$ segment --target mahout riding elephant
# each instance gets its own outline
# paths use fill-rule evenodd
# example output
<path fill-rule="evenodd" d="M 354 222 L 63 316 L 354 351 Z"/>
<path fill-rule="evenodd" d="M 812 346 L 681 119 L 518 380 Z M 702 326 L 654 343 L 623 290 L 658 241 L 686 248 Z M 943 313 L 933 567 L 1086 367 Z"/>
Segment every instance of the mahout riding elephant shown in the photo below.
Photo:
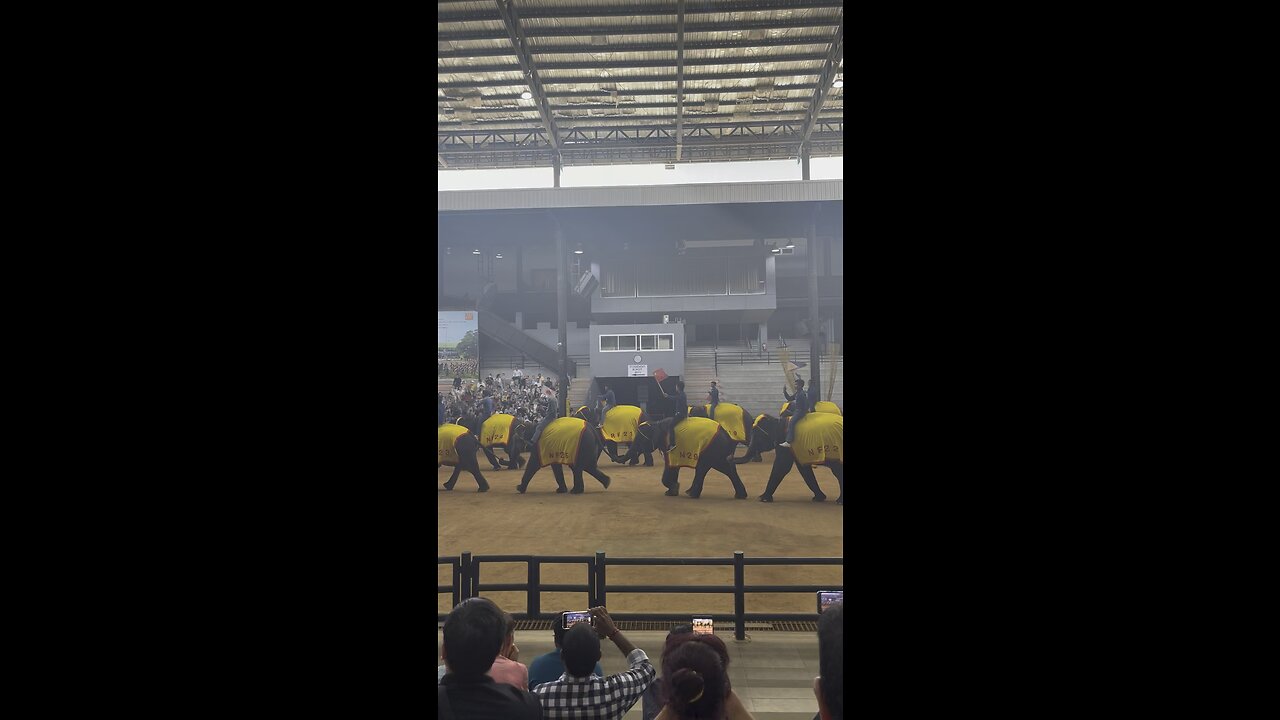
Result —
<path fill-rule="evenodd" d="M 558 486 L 557 493 L 580 494 L 584 492 L 582 477 L 584 471 L 596 478 L 607 490 L 612 480 L 597 468 L 597 459 L 600 453 L 597 436 L 583 419 L 574 417 L 555 419 L 546 426 L 536 446 L 530 448 L 530 457 L 521 480 L 516 489 L 521 493 L 525 492 L 532 477 L 543 465 L 551 465 Z M 562 465 L 569 465 L 573 471 L 574 485 L 571 491 L 566 488 Z"/>
<path fill-rule="evenodd" d="M 643 410 L 637 406 L 627 405 L 618 405 L 609 410 L 603 428 L 596 431 L 603 448 L 613 462 L 621 464 L 626 463 L 638 465 L 640 453 L 633 451 L 640 425 L 647 424 L 648 420 Z M 597 410 L 582 405 L 573 416 L 583 418 L 593 429 L 599 423 Z M 628 443 L 628 454 L 624 458 L 618 454 L 618 443 Z M 643 453 L 645 460 L 644 466 L 654 466 L 652 451 Z"/>
<path fill-rule="evenodd" d="M 721 402 L 716 407 L 716 415 L 713 419 L 717 421 L 726 431 L 733 440 L 745 447 L 750 448 L 752 425 L 752 417 L 746 409 L 734 404 Z M 711 405 L 707 405 L 690 407 L 689 417 L 710 417 Z M 746 459 L 756 462 L 762 461 L 759 455 L 747 454 Z"/>
<path fill-rule="evenodd" d="M 495 413 L 484 421 L 478 434 L 480 445 L 492 462 L 499 462 L 510 470 L 517 470 L 524 465 L 524 460 L 520 456 L 534 430 L 534 425 L 528 421 L 518 419 L 507 413 Z M 508 459 L 504 461 L 497 460 L 492 453 L 492 448 L 501 448 L 506 452 Z"/>
<path fill-rule="evenodd" d="M 813 412 L 822 412 L 842 415 L 842 410 L 834 403 L 827 401 L 817 401 L 813 406 Z M 789 401 L 784 403 L 780 411 L 780 417 L 790 417 L 792 402 Z"/>
<path fill-rule="evenodd" d="M 476 454 L 479 447 L 479 441 L 466 427 L 455 423 L 448 423 L 438 426 L 438 459 L 437 470 L 441 465 L 454 467 L 452 475 L 444 485 L 444 490 L 453 490 L 461 471 L 465 469 L 475 477 L 479 486 L 478 492 L 487 492 L 490 487 L 480 470 Z"/>
<path fill-rule="evenodd" d="M 662 482 L 667 489 L 666 496 L 678 495 L 680 467 L 691 467 L 695 469 L 693 484 L 685 494 L 695 499 L 700 497 L 707 471 L 714 469 L 727 476 L 733 485 L 736 499 L 744 499 L 749 495 L 738 474 L 732 459 L 736 443 L 718 423 L 707 418 L 691 417 L 677 423 L 675 418 L 669 418 L 638 428 L 638 439 L 631 451 L 644 452 L 656 447 L 664 455 L 665 465 Z M 675 449 L 669 452 L 672 436 L 675 440 Z"/>
<path fill-rule="evenodd" d="M 773 502 L 773 496 L 781 482 L 796 465 L 804 482 L 814 495 L 814 502 L 824 502 L 827 497 L 819 488 L 813 469 L 813 465 L 824 465 L 830 468 L 839 483 L 840 494 L 836 501 L 838 505 L 843 505 L 843 417 L 837 414 L 819 411 L 805 416 L 800 422 L 792 448 L 778 447 L 779 443 L 785 440 L 790 416 L 776 418 L 766 414 L 758 416 L 753 423 L 754 430 L 748 454 L 775 451 L 775 459 L 765 491 L 758 499 L 763 502 Z M 746 458 L 735 460 L 739 464 L 746 462 Z"/>

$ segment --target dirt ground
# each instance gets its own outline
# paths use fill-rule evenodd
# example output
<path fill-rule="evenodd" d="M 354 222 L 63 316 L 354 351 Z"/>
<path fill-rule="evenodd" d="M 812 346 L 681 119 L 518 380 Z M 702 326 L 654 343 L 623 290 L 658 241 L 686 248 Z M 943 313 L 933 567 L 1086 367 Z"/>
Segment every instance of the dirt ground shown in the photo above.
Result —
<path fill-rule="evenodd" d="M 736 466 L 751 497 L 735 501 L 729 479 L 715 471 L 709 471 L 700 500 L 684 496 L 692 481 L 693 469 L 681 470 L 681 496 L 664 497 L 661 456 L 655 454 L 655 467 L 617 465 L 602 454 L 600 467 L 612 480 L 608 490 L 584 472 L 584 495 L 559 494 L 550 468 L 539 469 L 523 496 L 515 490 L 523 471 L 490 471 L 482 455 L 482 471 L 492 490 L 478 495 L 474 478 L 464 471 L 453 492 L 441 489 L 453 468 L 438 469 L 438 557 L 459 556 L 464 550 L 476 554 L 591 555 L 601 550 L 611 557 L 732 557 L 733 551 L 743 551 L 747 557 L 843 557 L 843 507 L 835 504 L 840 487 L 828 468 L 816 469 L 817 481 L 829 500 L 817 504 L 795 469 L 782 482 L 772 503 L 759 503 L 773 463 L 773 453 L 765 453 L 763 462 Z M 733 594 L 608 594 L 608 608 L 616 612 L 733 613 Z M 654 567 L 608 567 L 608 584 L 733 584 L 732 566 Z M 748 566 L 745 571 L 746 584 L 844 584 L 843 568 L 830 566 Z M 749 593 L 746 597 L 746 612 L 815 612 L 814 595 L 802 593 Z M 527 579 L 526 564 L 483 564 L 481 582 L 521 582 Z M 541 582 L 551 584 L 586 583 L 584 565 L 543 565 Z M 543 611 L 586 608 L 586 593 L 541 593 Z M 518 613 L 526 610 L 526 596 L 517 592 L 485 592 L 504 608 Z M 448 613 L 452 604 L 450 595 L 439 595 L 438 611 Z M 438 567 L 439 584 L 451 584 L 449 566 Z M 572 486 L 572 475 L 566 471 L 566 483 Z"/>

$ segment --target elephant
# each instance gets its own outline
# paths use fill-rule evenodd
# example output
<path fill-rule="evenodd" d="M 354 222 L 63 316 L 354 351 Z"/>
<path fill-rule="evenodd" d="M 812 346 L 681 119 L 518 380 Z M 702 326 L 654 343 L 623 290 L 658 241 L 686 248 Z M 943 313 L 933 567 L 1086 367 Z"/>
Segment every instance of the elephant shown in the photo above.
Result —
<path fill-rule="evenodd" d="M 804 482 L 814 495 L 813 502 L 824 502 L 827 497 L 819 487 L 811 464 L 799 462 L 792 448 L 777 447 L 785 439 L 790 416 L 776 418 L 766 414 L 756 419 L 752 443 L 748 450 L 748 454 L 776 451 L 774 464 L 764 494 L 759 497 L 760 502 L 773 502 L 773 496 L 781 482 L 790 471 L 793 466 L 797 466 Z M 817 463 L 829 467 L 839 483 L 840 494 L 836 501 L 836 505 L 843 505 L 843 462 L 833 458 Z M 801 435 L 810 416 L 806 416 L 798 427 L 796 446 L 800 446 Z M 746 462 L 746 458 L 734 461 L 739 464 Z M 842 417 L 839 426 L 842 435 Z"/>
<path fill-rule="evenodd" d="M 479 440 L 463 426 L 453 423 L 438 425 L 438 460 L 437 469 L 443 465 L 454 467 L 452 475 L 444 485 L 445 490 L 453 490 L 461 471 L 465 469 L 471 473 L 477 481 L 479 488 L 477 492 L 483 493 L 489 491 L 489 485 L 480 470 L 476 457 L 479 446 Z M 456 455 L 456 459 L 449 456 Z"/>
<path fill-rule="evenodd" d="M 637 443 L 632 446 L 632 451 L 646 452 L 656 447 L 664 455 L 665 465 L 662 482 L 667 489 L 666 496 L 677 496 L 679 487 L 679 472 L 681 467 L 695 467 L 695 474 L 692 486 L 685 494 L 694 499 L 700 498 L 706 473 L 713 468 L 729 478 L 735 491 L 735 499 L 746 499 L 748 493 L 739 476 L 732 458 L 736 443 L 720 425 L 709 419 L 695 417 L 676 422 L 676 418 L 668 418 L 638 428 Z M 672 435 L 676 441 L 675 452 L 667 452 Z"/>
<path fill-rule="evenodd" d="M 752 422 L 752 417 L 746 409 L 731 403 L 718 403 L 715 420 L 725 428 L 730 437 L 740 444 L 749 449 L 751 444 Z M 710 417 L 710 404 L 690 407 L 689 417 Z M 762 462 L 761 455 L 748 452 L 747 459 L 756 462 Z M 737 422 L 740 417 L 741 425 Z"/>
<path fill-rule="evenodd" d="M 613 462 L 621 464 L 628 463 L 632 465 L 638 464 L 640 454 L 644 455 L 646 468 L 654 465 L 652 451 L 641 453 L 632 451 L 638 434 L 637 429 L 648 422 L 644 411 L 637 406 L 620 405 L 610 409 L 605 429 L 596 431 L 603 448 Z M 618 441 L 607 438 L 604 433 L 615 422 L 614 418 L 619 418 L 621 427 L 615 429 L 618 437 L 629 446 L 627 455 L 623 457 L 618 454 Z M 583 405 L 573 415 L 582 418 L 593 428 L 599 423 L 597 410 Z"/>
<path fill-rule="evenodd" d="M 569 417 L 556 419 L 546 426 L 537 446 L 531 447 L 531 454 L 517 489 L 521 494 L 525 493 L 532 477 L 544 464 L 543 454 L 547 453 L 558 486 L 557 493 L 583 494 L 584 490 L 582 476 L 584 471 L 596 478 L 607 490 L 612 480 L 597 468 L 597 459 L 600 453 L 597 436 L 582 418 Z M 561 465 L 569 465 L 573 471 L 574 485 L 571 491 L 567 490 Z M 568 449 L 576 443 L 576 450 L 571 458 Z"/>
<path fill-rule="evenodd" d="M 477 434 L 480 439 L 480 445 L 492 463 L 499 463 L 506 466 L 508 470 L 517 470 L 524 465 L 524 460 L 520 456 L 523 448 L 527 447 L 535 426 L 526 420 L 520 420 L 509 414 L 495 413 L 485 420 Z M 509 458 L 505 461 L 498 460 L 492 453 L 492 448 L 502 448 Z M 497 442 L 505 435 L 506 443 Z"/>

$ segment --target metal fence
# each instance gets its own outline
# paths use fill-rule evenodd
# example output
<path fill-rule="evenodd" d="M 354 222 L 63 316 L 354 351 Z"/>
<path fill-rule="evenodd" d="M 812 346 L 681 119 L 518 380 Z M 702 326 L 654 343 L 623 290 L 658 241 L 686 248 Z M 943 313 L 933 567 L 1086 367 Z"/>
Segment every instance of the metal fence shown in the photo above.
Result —
<path fill-rule="evenodd" d="M 735 552 L 732 558 L 660 558 L 652 557 L 608 558 L 603 551 L 592 556 L 472 555 L 469 551 L 456 558 L 438 557 L 438 565 L 453 564 L 453 586 L 438 585 L 438 594 L 452 594 L 453 604 L 488 592 L 513 591 L 526 593 L 527 611 L 511 614 L 519 620 L 551 620 L 555 615 L 541 610 L 540 597 L 541 592 L 585 592 L 587 606 L 605 606 L 610 593 L 692 593 L 733 594 L 735 611 L 731 614 L 690 612 L 680 613 L 609 613 L 618 621 L 685 621 L 694 615 L 710 617 L 714 620 L 735 622 L 735 639 L 745 640 L 745 621 L 816 621 L 818 613 L 751 613 L 746 611 L 746 593 L 815 593 L 820 590 L 844 590 L 843 584 L 803 585 L 747 585 L 745 581 L 746 566 L 785 565 L 789 566 L 812 565 L 843 566 L 844 558 L 784 558 L 776 557 L 746 558 L 743 552 Z M 607 568 L 612 566 L 733 566 L 734 580 L 732 585 L 607 585 Z M 541 584 L 541 566 L 545 564 L 582 564 L 586 566 L 586 584 Z M 526 563 L 527 581 L 512 583 L 481 583 L 481 569 L 485 563 Z M 442 621 L 448 616 L 438 612 L 437 621 Z"/>

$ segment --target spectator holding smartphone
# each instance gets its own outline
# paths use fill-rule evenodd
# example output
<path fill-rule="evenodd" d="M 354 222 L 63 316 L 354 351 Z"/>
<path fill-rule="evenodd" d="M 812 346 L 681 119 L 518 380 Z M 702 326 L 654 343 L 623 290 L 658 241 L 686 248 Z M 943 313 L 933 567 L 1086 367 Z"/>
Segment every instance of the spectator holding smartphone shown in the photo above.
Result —
<path fill-rule="evenodd" d="M 529 668 L 529 689 L 534 690 L 540 685 L 560 678 L 566 670 L 562 655 L 564 637 L 567 632 L 564 626 L 565 611 L 557 615 L 553 628 L 555 650 L 534 659 Z M 601 664 L 597 662 L 593 669 L 593 675 L 604 678 L 604 672 Z"/>
<path fill-rule="evenodd" d="M 638 649 L 617 629 L 604 607 L 590 608 L 593 624 L 579 622 L 565 633 L 562 651 L 565 671 L 559 679 L 539 685 L 534 692 L 543 704 L 543 716 L 549 720 L 621 720 L 640 699 L 645 689 L 655 680 L 656 670 L 643 650 Z M 627 658 L 630 668 L 623 673 L 602 677 L 592 674 L 592 668 L 602 658 L 600 638 L 610 639 Z"/>

